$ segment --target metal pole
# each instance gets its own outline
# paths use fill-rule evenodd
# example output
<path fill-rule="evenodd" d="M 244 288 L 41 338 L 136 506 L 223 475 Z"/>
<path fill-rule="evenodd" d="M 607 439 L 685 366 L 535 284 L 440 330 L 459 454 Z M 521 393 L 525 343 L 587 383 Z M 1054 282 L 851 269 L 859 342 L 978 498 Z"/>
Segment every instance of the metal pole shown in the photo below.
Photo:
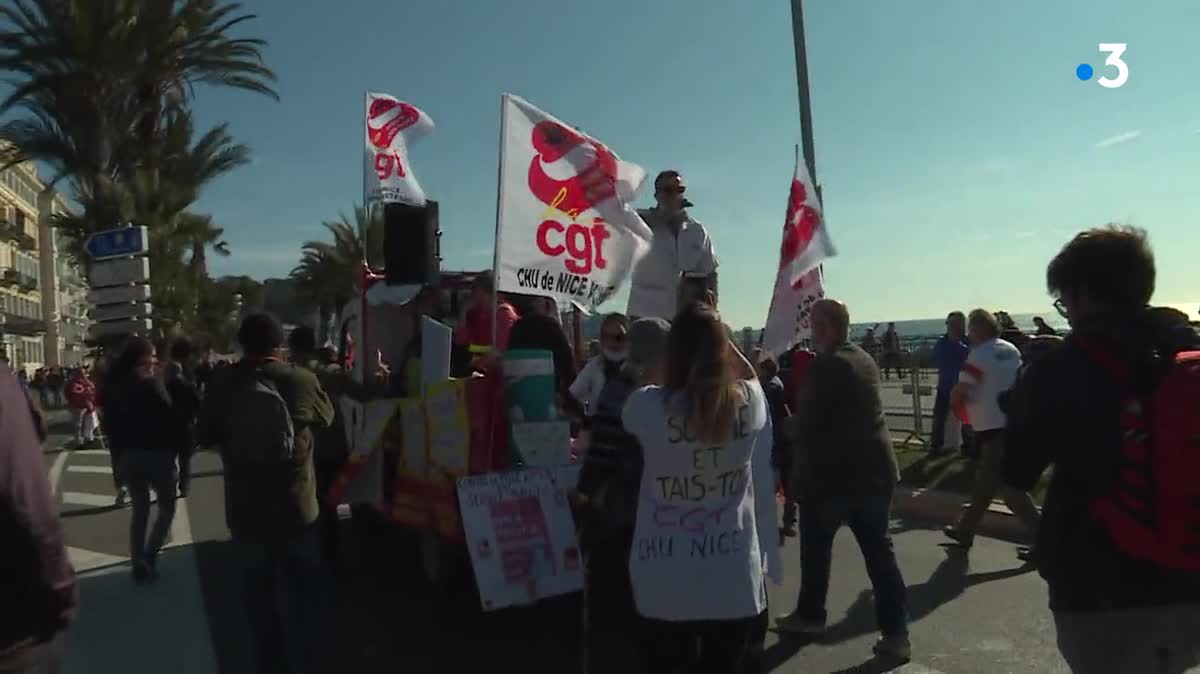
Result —
<path fill-rule="evenodd" d="M 791 0 L 792 10 L 793 32 L 800 114 L 803 151 L 811 179 L 820 193 L 820 186 L 816 170 L 811 104 L 803 13 L 803 0 Z"/>

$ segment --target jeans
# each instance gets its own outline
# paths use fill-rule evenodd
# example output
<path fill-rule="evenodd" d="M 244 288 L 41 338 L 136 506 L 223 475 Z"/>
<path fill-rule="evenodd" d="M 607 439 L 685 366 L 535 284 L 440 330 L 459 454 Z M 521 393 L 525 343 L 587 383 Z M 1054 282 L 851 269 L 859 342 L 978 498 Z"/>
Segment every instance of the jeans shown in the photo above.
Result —
<path fill-rule="evenodd" d="M 1005 447 L 1005 433 L 1002 429 L 977 432 L 976 438 L 980 455 L 977 466 L 977 470 L 972 485 L 968 504 L 954 528 L 968 540 L 972 539 L 979 524 L 986 513 L 994 497 L 999 493 L 1011 511 L 1028 528 L 1031 540 L 1035 539 L 1040 519 L 1039 513 L 1030 495 L 1004 485 L 1000 473 Z"/>
<path fill-rule="evenodd" d="M 761 670 L 761 642 L 755 643 L 766 635 L 767 614 L 765 610 L 757 616 L 727 620 L 670 621 L 641 618 L 643 664 L 646 672 L 654 674 L 758 674 Z"/>
<path fill-rule="evenodd" d="M 943 390 L 939 388 L 936 393 L 933 411 L 930 448 L 934 452 L 944 449 L 958 450 L 962 447 L 961 424 L 955 416 L 950 413 L 950 389 Z M 950 444 L 946 443 L 946 435 L 949 435 Z"/>
<path fill-rule="evenodd" d="M 152 562 L 165 543 L 173 521 L 176 507 L 176 487 L 175 452 L 163 450 L 130 449 L 121 452 L 122 476 L 128 489 L 132 507 L 130 530 L 130 557 L 134 562 L 145 561 Z M 147 538 L 147 529 L 150 507 L 150 492 L 152 488 L 158 500 L 158 514 Z"/>
<path fill-rule="evenodd" d="M 821 502 L 807 503 L 801 510 L 800 532 L 801 570 L 801 587 L 797 603 L 797 613 L 806 620 L 821 623 L 827 621 L 826 602 L 829 588 L 834 537 L 843 524 L 849 527 L 859 546 L 873 587 L 877 624 L 884 637 L 907 634 L 906 587 L 896 559 L 889 531 L 890 509 L 894 487 L 875 487 L 854 496 L 835 496 Z"/>
<path fill-rule="evenodd" d="M 325 667 L 322 620 L 326 613 L 324 579 L 321 570 L 321 556 L 316 524 L 310 524 L 288 538 L 266 542 L 235 541 L 244 586 L 242 594 L 257 666 L 256 674 L 298 674 L 330 671 Z"/>
<path fill-rule="evenodd" d="M 61 670 L 61 664 L 63 652 L 63 637 L 61 632 L 48 641 L 11 647 L 0 647 L 0 674 L 58 674 Z"/>
<path fill-rule="evenodd" d="M 1199 671 L 1200 643 L 1200 605 L 1116 610 L 1080 613 L 1058 612 L 1054 614 L 1059 649 L 1074 674 L 1180 674 Z"/>

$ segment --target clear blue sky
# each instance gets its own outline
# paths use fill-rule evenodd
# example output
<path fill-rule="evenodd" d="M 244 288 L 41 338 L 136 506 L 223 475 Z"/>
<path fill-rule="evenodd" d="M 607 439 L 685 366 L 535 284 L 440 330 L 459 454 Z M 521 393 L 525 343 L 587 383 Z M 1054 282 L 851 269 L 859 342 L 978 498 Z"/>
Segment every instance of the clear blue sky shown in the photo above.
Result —
<path fill-rule="evenodd" d="M 960 0 L 808 0 L 806 8 L 818 172 L 839 257 L 827 265 L 828 291 L 849 303 L 855 321 L 924 318 L 979 305 L 1013 311 L 1051 311 L 1043 285 L 1044 263 L 1077 230 L 1115 219 L 1148 228 L 1159 258 L 1159 302 L 1200 303 L 1200 188 L 1200 52 L 1194 47 L 1200 4 L 1192 0 L 1020 0 L 1006 3 Z M 235 135 L 254 149 L 255 163 L 213 184 L 199 204 L 226 227 L 235 255 L 214 264 L 216 272 L 282 277 L 294 266 L 301 241 L 324 234 L 319 224 L 361 199 L 362 93 L 367 88 L 396 95 L 425 109 L 439 126 L 410 156 L 426 191 L 442 203 L 443 250 L 448 268 L 484 268 L 491 263 L 500 93 L 510 90 L 605 141 L 620 154 L 654 172 L 671 166 L 685 172 L 697 217 L 714 236 L 722 268 L 722 311 L 730 325 L 764 324 L 799 124 L 789 1 L 609 0 L 602 2 L 447 0 L 426 3 L 347 0 L 335 4 L 253 0 L 245 4 L 261 18 L 250 30 L 270 41 L 265 57 L 280 76 L 281 103 L 236 92 L 201 90 L 196 107 L 203 122 L 230 120 Z M 1127 42 L 1130 81 L 1117 91 L 1075 79 L 1075 65 L 1087 61 L 1103 72 L 1099 42 Z"/>

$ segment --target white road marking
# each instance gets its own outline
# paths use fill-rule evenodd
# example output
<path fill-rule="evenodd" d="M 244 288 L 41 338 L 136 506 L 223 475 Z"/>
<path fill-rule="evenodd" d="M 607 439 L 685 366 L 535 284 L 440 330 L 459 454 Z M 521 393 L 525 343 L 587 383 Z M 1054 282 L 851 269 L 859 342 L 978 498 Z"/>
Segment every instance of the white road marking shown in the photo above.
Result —
<path fill-rule="evenodd" d="M 59 453 L 56 457 L 49 471 L 49 479 L 52 493 L 57 493 L 63 470 L 69 457 L 68 453 L 64 451 Z"/>
<path fill-rule="evenodd" d="M 179 546 L 190 545 L 193 541 L 187 502 L 187 498 L 178 498 L 176 501 L 176 509 L 174 518 L 172 522 L 170 540 L 168 547 L 175 547 Z"/>
<path fill-rule="evenodd" d="M 67 472 L 75 473 L 104 474 L 111 475 L 113 472 L 111 466 L 99 466 L 73 465 L 67 468 Z"/>
<path fill-rule="evenodd" d="M 78 450 L 72 450 L 71 453 L 76 455 L 93 456 L 103 456 L 108 457 L 110 454 L 109 450 L 103 449 L 82 449 Z"/>
<path fill-rule="evenodd" d="M 69 558 L 76 571 L 81 573 L 89 570 L 129 561 L 127 557 L 112 555 L 105 553 L 68 546 L 67 549 Z"/>
<path fill-rule="evenodd" d="M 65 504 L 86 506 L 93 507 L 106 507 L 115 505 L 115 496 L 75 492 L 63 492 L 61 501 Z"/>

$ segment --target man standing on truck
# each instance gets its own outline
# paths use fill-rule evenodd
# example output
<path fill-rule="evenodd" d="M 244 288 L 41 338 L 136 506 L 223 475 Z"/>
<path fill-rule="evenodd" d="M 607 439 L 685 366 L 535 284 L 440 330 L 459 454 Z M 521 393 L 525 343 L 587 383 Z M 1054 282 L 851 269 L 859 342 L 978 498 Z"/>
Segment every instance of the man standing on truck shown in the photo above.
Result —
<path fill-rule="evenodd" d="M 703 299 L 705 290 L 717 294 L 717 262 L 712 241 L 703 225 L 690 217 L 686 210 L 692 203 L 685 198 L 686 186 L 680 172 L 666 169 L 655 180 L 656 207 L 637 211 L 654 234 L 650 250 L 633 271 L 627 314 L 631 321 L 640 318 L 660 318 L 670 321 L 676 316 L 678 298 L 682 295 L 691 300 Z"/>
<path fill-rule="evenodd" d="M 454 335 L 454 343 L 469 349 L 473 360 L 477 360 L 494 352 L 501 353 L 507 349 L 509 334 L 518 317 L 516 309 L 502 296 L 497 296 L 493 274 L 490 270 L 479 273 L 474 279 L 469 300 L 463 308 Z M 493 318 L 493 306 L 496 311 Z"/>

